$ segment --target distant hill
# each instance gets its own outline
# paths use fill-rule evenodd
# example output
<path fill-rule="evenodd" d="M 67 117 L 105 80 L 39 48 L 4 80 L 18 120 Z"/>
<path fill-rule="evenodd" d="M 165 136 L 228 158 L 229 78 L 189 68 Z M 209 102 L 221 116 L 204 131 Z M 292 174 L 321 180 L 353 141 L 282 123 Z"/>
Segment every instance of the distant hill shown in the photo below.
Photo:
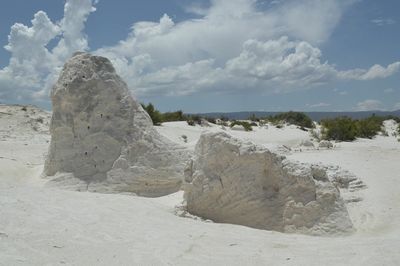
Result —
<path fill-rule="evenodd" d="M 400 117 L 400 109 L 395 111 L 371 111 L 349 112 L 303 112 L 307 115 L 314 121 L 319 121 L 326 118 L 333 118 L 342 116 L 346 116 L 350 117 L 354 119 L 359 119 L 368 117 L 374 114 L 378 116 L 384 116 L 391 115 Z M 278 114 L 283 112 L 265 112 L 255 111 L 253 112 L 249 111 L 244 112 L 221 112 L 203 113 L 199 113 L 195 115 L 200 115 L 205 117 L 216 118 L 225 117 L 231 120 L 235 119 L 238 120 L 243 119 L 247 119 L 253 114 L 257 117 L 264 117 Z"/>

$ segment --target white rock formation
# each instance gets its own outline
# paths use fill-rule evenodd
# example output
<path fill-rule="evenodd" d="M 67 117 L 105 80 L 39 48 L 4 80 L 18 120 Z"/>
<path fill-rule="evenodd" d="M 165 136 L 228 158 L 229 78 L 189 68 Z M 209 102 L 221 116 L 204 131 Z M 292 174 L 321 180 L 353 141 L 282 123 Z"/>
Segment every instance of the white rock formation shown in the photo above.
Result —
<path fill-rule="evenodd" d="M 321 140 L 323 141 L 320 141 L 319 146 L 319 148 L 325 148 L 330 149 L 328 148 L 333 148 L 333 144 L 329 141 L 325 140 Z"/>
<path fill-rule="evenodd" d="M 103 192 L 130 192 L 145 196 L 159 196 L 171 193 L 180 189 L 183 177 L 183 169 L 187 155 L 185 150 L 171 143 L 159 134 L 153 127 L 151 119 L 138 102 L 133 99 L 125 83 L 116 73 L 110 61 L 103 57 L 95 56 L 85 53 L 76 53 L 65 65 L 56 84 L 52 89 L 51 96 L 53 107 L 53 114 L 50 127 L 51 137 L 51 142 L 44 170 L 45 175 L 54 177 L 51 183 L 60 186 L 69 187 L 73 189 Z"/>
<path fill-rule="evenodd" d="M 245 131 L 245 130 L 244 126 L 240 125 L 235 125 L 231 127 L 231 130 L 238 131 Z"/>
<path fill-rule="evenodd" d="M 243 143 L 223 132 L 217 133 L 206 133 L 202 135 L 195 149 L 195 156 L 185 170 L 185 179 L 188 183 L 185 187 L 185 198 L 188 211 L 192 214 L 218 222 L 244 225 L 256 228 L 286 232 L 295 232 L 311 234 L 324 234 L 343 233 L 352 231 L 353 226 L 344 203 L 337 188 L 328 180 L 325 170 L 289 161 L 283 157 L 270 152 L 251 143 Z"/>
<path fill-rule="evenodd" d="M 300 146 L 302 146 L 310 148 L 314 148 L 314 145 L 312 141 L 308 140 L 303 140 L 302 142 L 301 140 Z"/>

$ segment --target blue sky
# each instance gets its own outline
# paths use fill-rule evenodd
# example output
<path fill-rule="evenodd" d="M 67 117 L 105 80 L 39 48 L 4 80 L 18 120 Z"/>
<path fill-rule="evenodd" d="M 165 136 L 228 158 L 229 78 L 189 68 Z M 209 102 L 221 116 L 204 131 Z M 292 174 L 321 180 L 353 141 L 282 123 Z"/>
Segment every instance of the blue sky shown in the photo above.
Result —
<path fill-rule="evenodd" d="M 392 110 L 400 108 L 400 1 L 394 0 L 229 0 L 196 1 L 180 0 L 148 0 L 144 1 L 108 0 L 69 0 L 65 1 L 43 0 L 28 1 L 22 0 L 3 0 L 0 9 L 0 103 L 30 103 L 50 108 L 49 92 L 64 62 L 77 50 L 83 50 L 108 57 L 112 61 L 118 72 L 126 81 L 136 98 L 143 102 L 152 102 L 163 111 L 182 109 L 187 112 L 232 111 L 283 111 L 288 110 L 321 111 Z"/>

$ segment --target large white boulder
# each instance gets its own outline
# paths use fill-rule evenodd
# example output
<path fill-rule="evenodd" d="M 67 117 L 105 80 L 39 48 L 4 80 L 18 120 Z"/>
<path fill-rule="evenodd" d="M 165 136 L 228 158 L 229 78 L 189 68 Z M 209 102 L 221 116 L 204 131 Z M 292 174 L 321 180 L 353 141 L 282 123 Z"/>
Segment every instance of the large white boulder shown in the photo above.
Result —
<path fill-rule="evenodd" d="M 138 102 L 133 99 L 125 83 L 116 73 L 110 61 L 103 57 L 95 56 L 85 53 L 76 53 L 65 65 L 56 84 L 53 88 L 51 94 L 53 113 L 50 127 L 51 141 L 47 159 L 45 163 L 44 174 L 53 177 L 50 184 L 81 190 L 104 192 L 130 192 L 145 196 L 159 196 L 171 193 L 180 189 L 183 177 L 183 169 L 187 155 L 186 151 L 159 135 L 153 127 L 151 119 Z"/>
<path fill-rule="evenodd" d="M 326 234 L 343 233 L 352 231 L 353 227 L 344 202 L 340 196 L 339 190 L 330 182 L 324 169 L 314 168 L 308 165 L 291 162 L 286 159 L 267 150 L 250 143 L 244 143 L 223 132 L 216 133 L 206 133 L 202 135 L 195 149 L 195 155 L 185 170 L 185 179 L 188 183 L 185 187 L 185 198 L 188 212 L 217 222 L 239 224 L 261 229 L 274 230 L 284 232 L 295 232 L 311 234 Z"/>

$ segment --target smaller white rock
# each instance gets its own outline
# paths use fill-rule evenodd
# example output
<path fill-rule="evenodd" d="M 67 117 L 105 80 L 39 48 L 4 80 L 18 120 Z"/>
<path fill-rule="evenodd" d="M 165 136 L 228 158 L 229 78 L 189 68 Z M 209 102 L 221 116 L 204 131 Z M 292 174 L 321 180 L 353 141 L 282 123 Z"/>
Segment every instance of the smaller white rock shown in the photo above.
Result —
<path fill-rule="evenodd" d="M 330 149 L 328 148 L 333 148 L 333 145 L 330 141 L 324 140 L 319 143 L 319 148 L 326 148 Z"/>
<path fill-rule="evenodd" d="M 314 146 L 313 142 L 312 142 L 309 140 L 303 140 L 300 144 L 300 146 L 308 147 L 310 148 L 314 148 Z"/>

